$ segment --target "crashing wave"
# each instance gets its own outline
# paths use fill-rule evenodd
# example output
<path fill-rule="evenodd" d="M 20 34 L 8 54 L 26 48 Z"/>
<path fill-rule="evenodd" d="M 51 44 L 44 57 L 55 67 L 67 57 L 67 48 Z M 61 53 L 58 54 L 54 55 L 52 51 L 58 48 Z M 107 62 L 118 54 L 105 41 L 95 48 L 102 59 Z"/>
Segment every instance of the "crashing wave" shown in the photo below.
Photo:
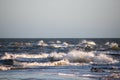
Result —
<path fill-rule="evenodd" d="M 79 63 L 91 62 L 94 56 L 95 56 L 93 52 L 86 52 L 74 50 L 70 52 L 64 57 L 67 59 L 71 62 L 81 62 Z"/>
<path fill-rule="evenodd" d="M 67 53 L 61 53 L 53 52 L 49 54 L 45 53 L 39 54 L 25 54 L 27 53 L 18 54 L 6 53 L 0 58 L 1 60 L 6 59 L 14 59 L 18 61 L 25 62 L 38 62 L 42 63 L 49 62 L 54 62 L 64 60 L 70 61 L 68 62 L 72 63 L 91 63 L 91 62 L 100 64 L 103 63 L 107 63 L 105 64 L 110 63 L 114 63 L 118 61 L 116 59 L 115 61 L 112 57 L 105 54 L 100 53 L 97 55 L 96 56 L 95 52 L 91 51 L 92 52 L 87 52 L 81 51 L 73 50 Z"/>
<path fill-rule="evenodd" d="M 30 54 L 26 53 L 16 54 L 8 53 L 6 52 L 0 59 L 10 59 L 23 58 L 46 58 L 49 54 L 44 53 L 42 54 Z"/>
<path fill-rule="evenodd" d="M 76 45 L 77 46 L 84 48 L 86 50 L 91 50 L 95 48 L 96 44 L 94 41 L 90 41 L 84 40 L 82 42 Z"/>
<path fill-rule="evenodd" d="M 69 46 L 70 45 L 66 42 L 61 43 L 63 44 L 59 43 L 54 43 L 49 45 L 50 47 L 57 48 L 65 48 Z"/>
<path fill-rule="evenodd" d="M 120 48 L 118 44 L 119 43 L 111 42 L 113 43 L 107 42 L 104 44 L 109 47 L 111 49 L 116 50 L 120 50 Z"/>
<path fill-rule="evenodd" d="M 94 41 L 90 41 L 84 40 L 83 39 L 82 44 L 92 45 L 95 46 L 96 44 Z"/>
<path fill-rule="evenodd" d="M 98 55 L 93 58 L 93 62 L 97 64 L 108 64 L 117 63 L 118 61 L 113 59 L 111 56 L 104 54 L 100 54 Z"/>
<path fill-rule="evenodd" d="M 61 41 L 57 40 L 56 42 L 57 44 L 61 44 Z"/>
<path fill-rule="evenodd" d="M 48 46 L 48 44 L 47 44 L 42 40 L 41 40 L 36 43 L 32 45 L 36 46 Z"/>

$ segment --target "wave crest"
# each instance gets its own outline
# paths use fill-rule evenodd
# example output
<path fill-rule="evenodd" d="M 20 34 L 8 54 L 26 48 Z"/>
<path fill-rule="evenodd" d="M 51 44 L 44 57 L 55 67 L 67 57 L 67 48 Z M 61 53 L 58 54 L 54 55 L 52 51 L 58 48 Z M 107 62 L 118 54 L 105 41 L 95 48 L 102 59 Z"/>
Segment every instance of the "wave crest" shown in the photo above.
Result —
<path fill-rule="evenodd" d="M 15 60 L 14 65 L 30 66 L 53 66 L 68 65 L 81 65 L 83 63 L 89 63 L 87 64 L 91 63 L 104 64 L 102 63 L 106 64 L 115 63 L 119 61 L 113 59 L 111 56 L 101 53 L 100 52 L 97 56 L 94 51 L 88 52 L 81 51 L 75 50 L 73 50 L 67 53 L 61 53 L 53 52 L 49 54 L 45 53 L 39 54 L 28 54 L 24 53 L 20 54 L 4 53 L 6 54 L 0 58 L 3 59 L 11 59 Z"/>

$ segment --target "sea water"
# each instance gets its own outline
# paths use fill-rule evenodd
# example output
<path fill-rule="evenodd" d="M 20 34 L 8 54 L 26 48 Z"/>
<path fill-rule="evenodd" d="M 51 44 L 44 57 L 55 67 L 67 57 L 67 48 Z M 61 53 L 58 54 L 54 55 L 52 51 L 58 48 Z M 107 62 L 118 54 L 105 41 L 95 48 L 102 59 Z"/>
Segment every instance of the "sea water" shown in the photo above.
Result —
<path fill-rule="evenodd" d="M 57 39 L 50 39 L 46 38 L 48 39 L 0 39 L 0 80 L 104 80 L 104 76 L 105 77 L 113 73 L 115 73 L 115 69 L 119 74 L 119 65 L 120 45 L 120 39 L 78 39 L 73 38 Z M 100 65 L 110 65 L 108 66 L 104 66 L 104 67 L 104 71 L 90 71 L 93 66 L 93 64 Z M 99 67 L 103 67 L 103 66 L 99 66 Z"/>

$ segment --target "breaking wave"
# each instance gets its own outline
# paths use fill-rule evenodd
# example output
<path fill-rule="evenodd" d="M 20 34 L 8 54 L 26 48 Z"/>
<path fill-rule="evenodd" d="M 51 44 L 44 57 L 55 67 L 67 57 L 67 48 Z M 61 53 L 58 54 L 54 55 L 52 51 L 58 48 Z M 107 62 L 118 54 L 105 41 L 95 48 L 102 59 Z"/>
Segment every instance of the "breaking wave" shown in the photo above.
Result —
<path fill-rule="evenodd" d="M 9 70 L 13 67 L 7 66 L 0 65 L 0 70 Z"/>
<path fill-rule="evenodd" d="M 91 51 L 92 52 L 87 52 L 81 51 L 73 50 L 67 53 L 61 53 L 53 52 L 49 54 L 45 53 L 39 54 L 27 54 L 25 53 L 19 54 L 5 53 L 1 58 L 1 60 L 9 59 L 13 59 L 14 60 L 14 64 L 12 65 L 17 65 L 25 67 L 38 66 L 55 66 L 70 65 L 83 65 L 93 63 L 102 64 L 100 63 L 104 64 L 102 63 L 106 64 L 115 63 L 118 61 L 116 60 L 114 60 L 111 56 L 101 53 L 96 55 L 95 52 Z"/>
<path fill-rule="evenodd" d="M 110 43 L 111 42 L 106 42 L 105 45 L 114 50 L 119 50 L 120 49 L 119 44 L 114 42 Z"/>

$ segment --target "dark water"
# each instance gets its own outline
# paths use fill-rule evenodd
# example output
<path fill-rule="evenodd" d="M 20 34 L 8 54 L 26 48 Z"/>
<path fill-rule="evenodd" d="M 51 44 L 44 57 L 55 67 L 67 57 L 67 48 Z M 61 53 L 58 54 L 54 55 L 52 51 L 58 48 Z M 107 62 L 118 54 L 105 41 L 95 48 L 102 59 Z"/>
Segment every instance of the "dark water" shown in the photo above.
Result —
<path fill-rule="evenodd" d="M 84 39 L 66 38 L 68 39 L 63 38 L 59 38 L 57 39 L 0 39 L 0 80 L 104 80 L 104 76 L 105 77 L 115 72 L 119 73 L 119 63 L 120 57 L 119 59 L 120 53 L 120 39 Z M 90 69 L 94 67 L 102 67 L 100 68 L 101 72 L 91 71 L 92 70 Z M 95 66 L 98 65 L 100 66 Z"/>

